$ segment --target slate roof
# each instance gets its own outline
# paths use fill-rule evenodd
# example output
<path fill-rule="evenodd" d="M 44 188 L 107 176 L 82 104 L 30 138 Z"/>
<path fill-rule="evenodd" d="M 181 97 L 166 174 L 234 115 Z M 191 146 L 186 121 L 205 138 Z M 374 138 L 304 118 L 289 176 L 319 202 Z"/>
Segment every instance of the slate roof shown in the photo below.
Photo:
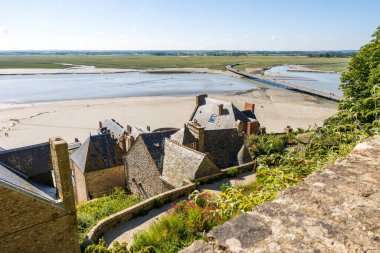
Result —
<path fill-rule="evenodd" d="M 242 112 L 233 105 L 232 103 L 206 97 L 202 97 L 200 102 L 200 106 L 196 110 L 190 121 L 195 121 L 202 126 L 205 127 L 205 130 L 228 129 L 236 127 L 236 121 L 239 120 L 243 122 L 248 122 L 252 119 L 256 118 L 254 114 L 246 111 Z M 218 114 L 219 110 L 219 104 L 223 104 L 223 113 L 220 117 Z"/>
<path fill-rule="evenodd" d="M 189 130 L 186 126 L 179 130 L 174 134 L 170 137 L 170 139 L 183 145 L 186 145 L 197 141 L 197 139 Z"/>
<path fill-rule="evenodd" d="M 114 136 L 114 138 L 119 139 L 123 136 L 124 132 L 126 131 L 122 125 L 117 122 L 113 119 L 104 119 L 106 120 L 102 121 L 102 129 L 106 129 L 110 131 Z"/>
<path fill-rule="evenodd" d="M 108 134 L 101 134 L 99 135 L 95 135 L 88 137 L 84 143 L 71 155 L 71 159 L 79 168 L 83 173 L 105 169 L 123 165 L 123 151 L 113 138 Z"/>
<path fill-rule="evenodd" d="M 37 182 L 43 183 L 53 186 L 53 181 L 51 175 L 52 166 L 51 161 L 51 157 L 50 144 L 47 142 L 39 144 L 1 151 L 0 152 L 0 162 L 9 167 L 21 173 Z"/>
<path fill-rule="evenodd" d="M 32 180 L 25 175 L 9 167 L 4 164 L 0 163 L 0 183 L 11 188 L 23 191 L 23 192 L 51 201 L 55 201 L 58 199 L 56 195 L 56 191 L 55 187 L 37 183 Z"/>
<path fill-rule="evenodd" d="M 162 172 L 163 162 L 164 150 L 165 138 L 171 138 L 169 137 L 179 130 L 176 129 L 175 130 L 171 130 L 158 132 L 148 133 L 143 133 L 139 136 L 142 140 L 147 148 L 151 156 L 160 172 L 161 173 Z"/>

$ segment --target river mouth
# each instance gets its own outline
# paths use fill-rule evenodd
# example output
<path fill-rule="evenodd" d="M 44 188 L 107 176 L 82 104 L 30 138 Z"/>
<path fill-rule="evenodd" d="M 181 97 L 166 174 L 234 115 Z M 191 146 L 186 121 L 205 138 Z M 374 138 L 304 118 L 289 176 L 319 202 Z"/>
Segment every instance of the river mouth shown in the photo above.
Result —
<path fill-rule="evenodd" d="M 249 80 L 232 77 L 226 75 L 202 73 L 157 73 L 130 72 L 126 73 L 98 74 L 67 74 L 19 75 L 8 75 L 0 76 L 0 106 L 45 102 L 90 99 L 132 97 L 151 96 L 191 96 L 202 93 L 218 94 L 242 91 L 257 88 L 256 84 Z"/>
<path fill-rule="evenodd" d="M 279 80 L 295 84 L 297 85 L 335 94 L 342 97 L 342 92 L 339 88 L 341 75 L 337 73 L 319 72 L 314 72 L 298 71 L 289 67 L 288 65 L 282 65 L 280 66 L 276 66 L 269 69 L 264 72 L 264 75 L 272 78 L 276 80 Z"/>

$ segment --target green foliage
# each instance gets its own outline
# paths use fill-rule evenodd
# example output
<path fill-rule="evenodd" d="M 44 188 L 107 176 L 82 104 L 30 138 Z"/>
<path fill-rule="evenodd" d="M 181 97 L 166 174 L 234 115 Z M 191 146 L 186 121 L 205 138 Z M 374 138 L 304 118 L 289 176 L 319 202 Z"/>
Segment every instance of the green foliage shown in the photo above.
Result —
<path fill-rule="evenodd" d="M 78 229 L 81 242 L 87 233 L 98 221 L 111 215 L 126 208 L 138 203 L 142 200 L 136 196 L 128 195 L 120 188 L 115 188 L 111 195 L 100 198 L 77 206 L 77 211 Z"/>
<path fill-rule="evenodd" d="M 350 59 L 340 58 L 318 58 L 291 56 L 262 56 L 258 55 L 254 56 L 191 56 L 184 57 L 180 56 L 162 56 L 140 55 L 46 55 L 26 56 L 21 55 L 17 56 L 0 56 L 0 68 L 48 68 L 52 69 L 67 68 L 67 66 L 58 63 L 64 63 L 80 65 L 92 65 L 99 68 L 146 69 L 179 68 L 207 68 L 221 70 L 226 70 L 226 65 L 233 63 L 245 63 L 236 67 L 242 70 L 246 68 L 263 68 L 276 65 L 291 64 L 324 64 L 328 70 L 335 70 L 335 63 L 340 64 L 346 63 Z"/>
<path fill-rule="evenodd" d="M 147 247 L 151 247 L 152 252 L 161 252 L 165 253 L 176 252 L 192 243 L 193 241 L 204 237 L 205 232 L 222 223 L 224 221 L 219 217 L 213 214 L 213 207 L 208 203 L 212 196 L 204 192 L 200 194 L 197 190 L 196 192 L 192 194 L 189 200 L 181 202 L 174 206 L 168 213 L 168 214 L 162 217 L 147 230 L 140 233 L 136 236 L 131 247 L 132 252 L 139 252 Z"/>
<path fill-rule="evenodd" d="M 116 241 L 115 241 L 110 249 L 108 249 L 105 241 L 102 237 L 100 240 L 99 238 L 99 243 L 90 245 L 85 249 L 85 253 L 130 253 L 130 252 L 127 247 L 127 243 L 126 242 L 120 243 Z"/>
<path fill-rule="evenodd" d="M 223 183 L 221 186 L 221 191 L 224 192 L 228 189 L 232 187 L 231 186 L 229 183 Z"/>
<path fill-rule="evenodd" d="M 250 153 L 255 157 L 262 155 L 267 155 L 273 153 L 282 153 L 287 143 L 286 137 L 273 134 L 268 134 L 270 135 L 257 136 L 259 135 L 250 135 L 247 141 L 247 145 L 249 148 Z"/>
<path fill-rule="evenodd" d="M 154 200 L 153 206 L 156 208 L 160 208 L 159 207 L 163 206 L 164 202 L 162 198 L 160 197 L 158 197 L 155 199 Z"/>
<path fill-rule="evenodd" d="M 227 172 L 227 176 L 230 177 L 236 177 L 239 173 L 239 172 L 238 168 L 234 167 L 232 167 L 228 169 Z"/>

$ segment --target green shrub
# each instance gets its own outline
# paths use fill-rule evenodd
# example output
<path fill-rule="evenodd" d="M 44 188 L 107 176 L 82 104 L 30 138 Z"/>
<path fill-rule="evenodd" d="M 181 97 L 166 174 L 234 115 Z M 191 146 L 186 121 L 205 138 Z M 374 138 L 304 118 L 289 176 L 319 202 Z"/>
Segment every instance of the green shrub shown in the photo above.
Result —
<path fill-rule="evenodd" d="M 126 208 L 127 208 L 141 201 L 141 198 L 131 195 L 127 195 L 121 188 L 117 188 L 108 196 L 102 197 L 98 199 L 85 203 L 81 204 L 77 206 L 77 212 L 78 228 L 81 244 L 86 234 L 98 221 Z M 85 245 L 82 246 L 85 247 Z"/>
<path fill-rule="evenodd" d="M 234 167 L 232 167 L 228 169 L 227 174 L 228 177 L 236 177 L 239 173 L 239 172 L 238 168 Z"/>
<path fill-rule="evenodd" d="M 221 186 L 221 191 L 224 192 L 229 188 L 232 186 L 228 183 L 223 183 Z"/>
<path fill-rule="evenodd" d="M 164 202 L 162 198 L 163 197 L 158 197 L 154 199 L 154 201 L 153 205 L 155 208 L 159 208 L 159 207 L 163 206 Z"/>

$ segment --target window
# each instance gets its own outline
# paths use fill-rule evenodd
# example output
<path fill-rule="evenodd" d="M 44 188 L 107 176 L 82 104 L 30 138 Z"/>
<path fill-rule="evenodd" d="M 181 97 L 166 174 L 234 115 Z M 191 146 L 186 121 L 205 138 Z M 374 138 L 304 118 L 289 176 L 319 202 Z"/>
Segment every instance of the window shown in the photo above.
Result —
<path fill-rule="evenodd" d="M 212 114 L 209 119 L 210 124 L 211 123 L 214 123 L 215 120 L 217 115 L 216 114 Z"/>

